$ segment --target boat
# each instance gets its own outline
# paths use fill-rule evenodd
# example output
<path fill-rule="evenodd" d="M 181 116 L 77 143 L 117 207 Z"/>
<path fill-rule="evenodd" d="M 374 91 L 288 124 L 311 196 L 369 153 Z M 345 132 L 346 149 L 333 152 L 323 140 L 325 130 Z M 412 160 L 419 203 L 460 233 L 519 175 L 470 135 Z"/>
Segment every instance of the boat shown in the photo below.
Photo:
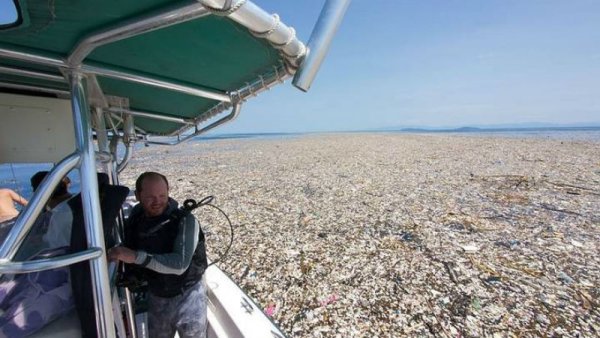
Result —
<path fill-rule="evenodd" d="M 12 3 L 18 19 L 0 26 L 0 163 L 53 163 L 52 168 L 19 216 L 0 247 L 0 274 L 7 275 L 46 271 L 89 261 L 97 336 L 102 337 L 146 337 L 144 313 L 136 313 L 135 294 L 116 283 L 121 267 L 106 261 L 106 248 L 97 175 L 98 169 L 108 175 L 111 185 L 119 186 L 119 173 L 125 169 L 138 144 L 153 145 L 179 145 L 235 119 L 246 101 L 289 79 L 301 91 L 308 91 L 348 7 L 350 0 L 326 0 L 308 43 L 296 37 L 294 29 L 284 23 L 282 19 L 248 0 L 150 1 L 101 1 L 59 2 L 16 0 Z M 78 170 L 87 249 L 57 256 L 23 260 L 16 257 L 55 188 L 67 173 Z M 208 291 L 208 337 L 285 337 L 285 333 L 215 264 L 205 272 Z M 80 337 L 81 329 L 77 312 L 54 321 L 35 333 L 32 337 Z M 115 220 L 122 239 L 124 221 L 122 214 Z"/>

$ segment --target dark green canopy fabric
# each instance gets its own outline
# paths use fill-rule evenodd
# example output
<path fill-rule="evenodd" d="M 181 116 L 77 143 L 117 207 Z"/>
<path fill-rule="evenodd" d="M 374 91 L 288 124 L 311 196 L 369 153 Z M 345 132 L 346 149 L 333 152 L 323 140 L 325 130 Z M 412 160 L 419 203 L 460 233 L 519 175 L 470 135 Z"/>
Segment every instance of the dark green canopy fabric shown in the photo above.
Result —
<path fill-rule="evenodd" d="M 227 18 L 213 15 L 203 17 L 98 47 L 85 60 L 86 64 L 122 70 L 155 78 L 223 92 L 230 92 L 238 89 L 281 66 L 283 59 L 279 52 L 265 41 L 255 37 L 244 27 Z M 19 2 L 23 20 L 20 26 L 0 30 L 0 48 L 23 51 L 65 59 L 83 38 L 92 33 L 130 19 L 172 6 L 176 2 L 164 0 L 125 1 L 121 0 L 51 1 L 32 0 Z M 131 109 L 179 117 L 192 118 L 198 117 L 220 102 L 141 84 L 99 76 L 98 80 L 104 94 L 129 98 Z M 168 134 L 183 126 L 176 123 L 136 118 L 136 126 L 154 134 Z M 62 89 L 67 89 L 67 85 L 50 81 L 0 74 L 0 81 Z M 0 65 L 47 72 L 60 75 L 59 69 L 12 60 L 0 57 Z M 177 3 L 194 3 L 189 0 Z"/>

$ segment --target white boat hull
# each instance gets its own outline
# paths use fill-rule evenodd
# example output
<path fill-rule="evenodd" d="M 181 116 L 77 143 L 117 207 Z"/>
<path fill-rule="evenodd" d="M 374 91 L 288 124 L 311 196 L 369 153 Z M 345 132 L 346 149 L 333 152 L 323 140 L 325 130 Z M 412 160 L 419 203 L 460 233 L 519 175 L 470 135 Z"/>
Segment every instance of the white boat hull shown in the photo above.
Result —
<path fill-rule="evenodd" d="M 205 275 L 208 293 L 208 317 L 209 325 L 207 337 L 211 338 L 234 337 L 248 337 L 265 338 L 269 337 L 280 338 L 286 337 L 281 331 L 261 309 L 222 271 L 214 265 L 206 270 Z"/>

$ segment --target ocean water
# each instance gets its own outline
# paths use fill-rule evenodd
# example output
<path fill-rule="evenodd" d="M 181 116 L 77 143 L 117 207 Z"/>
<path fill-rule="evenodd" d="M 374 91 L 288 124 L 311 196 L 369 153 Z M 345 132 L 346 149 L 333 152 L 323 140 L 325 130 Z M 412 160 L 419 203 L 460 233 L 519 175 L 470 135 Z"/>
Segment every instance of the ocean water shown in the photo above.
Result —
<path fill-rule="evenodd" d="M 468 135 L 478 137 L 530 138 L 575 141 L 600 142 L 600 127 L 588 127 L 584 128 L 549 128 L 505 129 L 478 129 L 474 128 L 451 130 L 431 130 L 415 129 L 411 130 L 357 131 L 355 133 L 391 133 L 414 134 L 437 134 Z M 13 189 L 27 199 L 31 198 L 33 192 L 29 182 L 31 176 L 41 170 L 48 170 L 53 166 L 49 164 L 0 164 L 0 187 Z M 282 139 L 297 138 L 320 133 L 255 133 L 251 134 L 218 134 L 193 138 L 192 142 L 208 142 L 222 140 L 240 140 L 242 143 L 244 139 Z M 72 182 L 70 191 L 79 192 L 79 181 L 78 173 L 75 169 L 68 175 Z M 142 148 L 141 143 L 137 149 Z"/>
<path fill-rule="evenodd" d="M 195 142 L 201 142 L 221 140 L 250 139 L 279 139 L 294 138 L 309 134 L 310 133 L 237 133 L 235 134 L 219 134 L 205 135 L 194 137 L 193 140 Z"/>
<path fill-rule="evenodd" d="M 458 131 L 453 133 L 488 137 L 526 138 L 544 139 L 548 139 L 570 141 L 583 141 L 600 142 L 600 128 L 571 128 L 551 129 L 543 128 L 533 129 L 510 129 L 488 130 L 483 130 L 463 132 Z"/>
<path fill-rule="evenodd" d="M 573 128 L 512 128 L 490 129 L 466 128 L 433 130 L 425 129 L 373 130 L 362 130 L 343 132 L 338 132 L 274 133 L 253 133 L 231 134 L 218 134 L 207 136 L 199 136 L 193 139 L 193 142 L 207 142 L 221 140 L 266 139 L 280 139 L 299 138 L 303 136 L 336 133 L 347 133 L 351 134 L 358 133 L 389 133 L 412 134 L 445 134 L 466 135 L 486 137 L 530 138 L 566 140 L 571 141 L 585 141 L 600 142 L 600 127 L 575 127 Z"/>
<path fill-rule="evenodd" d="M 30 178 L 39 171 L 45 170 L 49 171 L 52 167 L 52 164 L 48 163 L 38 164 L 23 164 L 20 163 L 16 164 L 0 164 L 0 188 L 9 188 L 15 191 L 28 200 L 33 196 L 33 190 L 30 184 Z M 77 170 L 73 170 L 68 176 L 71 180 L 70 192 L 79 192 L 80 188 L 80 182 Z"/>

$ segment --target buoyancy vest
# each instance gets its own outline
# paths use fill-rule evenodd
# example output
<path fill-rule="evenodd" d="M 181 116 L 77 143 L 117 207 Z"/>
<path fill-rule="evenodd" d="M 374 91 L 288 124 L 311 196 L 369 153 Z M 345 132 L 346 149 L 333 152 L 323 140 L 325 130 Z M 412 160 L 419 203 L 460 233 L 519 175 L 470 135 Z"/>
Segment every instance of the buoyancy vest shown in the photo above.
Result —
<path fill-rule="evenodd" d="M 125 244 L 131 249 L 144 251 L 151 255 L 157 255 L 172 252 L 179 229 L 188 217 L 193 217 L 189 212 L 176 208 L 168 208 L 163 215 L 151 218 L 145 217 L 142 211 L 132 213 L 127 223 Z M 200 281 L 207 266 L 207 261 L 204 235 L 200 227 L 198 242 L 189 266 L 182 275 L 160 273 L 144 268 L 144 278 L 148 283 L 148 291 L 159 297 L 173 297 L 182 293 L 189 287 Z"/>

